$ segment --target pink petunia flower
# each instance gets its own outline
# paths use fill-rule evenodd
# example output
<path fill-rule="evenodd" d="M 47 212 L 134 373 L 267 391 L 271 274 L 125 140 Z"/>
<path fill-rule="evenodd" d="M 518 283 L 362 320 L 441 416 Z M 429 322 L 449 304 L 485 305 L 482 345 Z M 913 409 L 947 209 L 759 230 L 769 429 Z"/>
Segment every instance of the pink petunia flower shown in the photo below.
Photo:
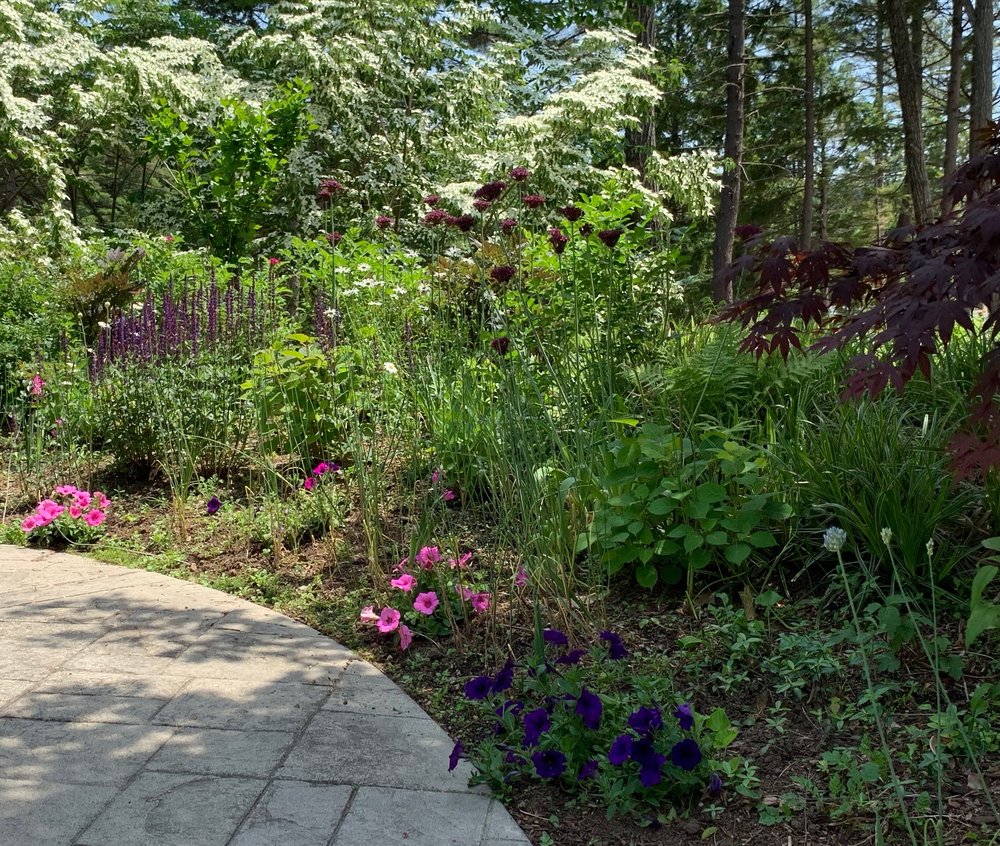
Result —
<path fill-rule="evenodd" d="M 489 608 L 490 594 L 487 592 L 480 592 L 471 597 L 471 603 L 474 610 L 478 613 L 484 612 Z"/>
<path fill-rule="evenodd" d="M 359 617 L 360 622 L 366 623 L 371 622 L 377 622 L 381 617 L 373 611 L 373 606 L 365 606 L 362 610 Z"/>
<path fill-rule="evenodd" d="M 92 527 L 100 526 L 106 519 L 106 515 L 101 511 L 97 509 L 91 509 L 84 517 L 85 522 Z"/>
<path fill-rule="evenodd" d="M 22 521 L 21 527 L 24 532 L 29 533 L 40 525 L 37 515 L 31 514 Z"/>
<path fill-rule="evenodd" d="M 434 591 L 419 594 L 413 604 L 413 608 L 420 613 L 428 616 L 431 615 L 439 604 L 439 599 Z"/>
<path fill-rule="evenodd" d="M 331 470 L 330 465 L 322 460 L 314 469 L 312 473 L 316 476 L 321 476 L 325 474 Z"/>
<path fill-rule="evenodd" d="M 401 615 L 399 611 L 390 607 L 383 608 L 376 624 L 378 629 L 382 633 L 389 633 L 395 630 L 399 625 Z"/>
<path fill-rule="evenodd" d="M 39 516 L 46 520 L 46 523 L 50 522 L 65 512 L 65 507 L 50 499 L 45 499 L 40 502 L 37 507 L 37 511 Z"/>
<path fill-rule="evenodd" d="M 69 507 L 69 511 L 71 518 L 76 519 L 80 518 L 83 513 L 83 509 L 76 505 L 72 505 Z"/>
<path fill-rule="evenodd" d="M 397 578 L 390 581 L 390 585 L 403 591 L 409 593 L 416 586 L 417 581 L 412 575 L 404 573 L 404 574 Z"/>
<path fill-rule="evenodd" d="M 309 477 L 305 479 L 303 486 L 307 490 L 312 490 L 315 484 L 313 477 Z"/>
<path fill-rule="evenodd" d="M 472 597 L 476 595 L 475 591 L 468 589 L 463 585 L 460 584 L 456 586 L 456 591 L 463 601 L 468 601 L 472 599 Z"/>
<path fill-rule="evenodd" d="M 55 493 L 63 495 L 71 495 L 77 492 L 77 488 L 72 485 L 60 485 L 55 488 Z"/>
<path fill-rule="evenodd" d="M 109 498 L 103 493 L 97 490 L 92 496 L 97 507 L 103 510 L 107 510 L 111 503 Z"/>
<path fill-rule="evenodd" d="M 442 498 L 445 502 L 449 502 L 455 500 L 455 495 L 454 490 L 448 489 L 443 492 Z"/>
<path fill-rule="evenodd" d="M 458 557 L 457 561 L 455 558 L 449 559 L 449 563 L 452 569 L 458 568 L 459 569 L 466 569 L 474 556 L 475 552 L 468 552 Z"/>
<path fill-rule="evenodd" d="M 433 565 L 441 560 L 441 556 L 439 548 L 435 546 L 428 546 L 420 549 L 415 557 L 415 562 L 425 570 L 433 569 Z"/>
<path fill-rule="evenodd" d="M 413 637 L 411 630 L 404 624 L 399 626 L 400 650 L 405 652 L 409 647 L 412 641 Z"/>
<path fill-rule="evenodd" d="M 433 471 L 431 475 L 431 482 L 436 485 L 440 479 L 442 474 L 439 468 Z"/>
<path fill-rule="evenodd" d="M 78 491 L 74 495 L 74 504 L 75 504 L 82 508 L 88 508 L 91 504 L 91 496 L 89 492 L 85 491 Z"/>
<path fill-rule="evenodd" d="M 274 266 L 280 263 L 280 259 L 276 257 L 270 257 L 268 260 L 270 266 Z"/>

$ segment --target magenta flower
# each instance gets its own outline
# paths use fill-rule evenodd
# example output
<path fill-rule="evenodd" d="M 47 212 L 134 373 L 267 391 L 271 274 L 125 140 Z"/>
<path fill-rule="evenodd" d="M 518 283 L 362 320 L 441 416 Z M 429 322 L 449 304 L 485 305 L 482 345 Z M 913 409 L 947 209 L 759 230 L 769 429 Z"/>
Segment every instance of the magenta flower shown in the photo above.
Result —
<path fill-rule="evenodd" d="M 441 559 L 441 554 L 439 548 L 435 546 L 427 546 L 420 549 L 415 557 L 415 562 L 425 570 L 429 570 L 433 568 L 434 564 L 438 563 Z"/>
<path fill-rule="evenodd" d="M 33 396 L 38 397 L 42 395 L 44 387 L 46 383 L 39 374 L 35 374 L 32 378 L 30 384 L 30 389 Z"/>
<path fill-rule="evenodd" d="M 531 209 L 536 209 L 541 207 L 545 203 L 545 199 L 543 196 L 536 194 L 525 195 L 522 199 L 523 204 Z"/>
<path fill-rule="evenodd" d="M 85 523 L 92 527 L 100 526 L 106 519 L 106 515 L 101 511 L 97 509 L 93 509 L 84 516 Z"/>
<path fill-rule="evenodd" d="M 309 477 L 304 480 L 303 486 L 307 490 L 312 490 L 315 485 L 315 481 L 313 477 Z"/>
<path fill-rule="evenodd" d="M 85 491 L 78 491 L 73 496 L 74 504 L 75 504 L 82 508 L 86 508 L 90 506 L 91 502 L 91 496 L 89 492 Z"/>
<path fill-rule="evenodd" d="M 439 604 L 439 600 L 435 591 L 431 591 L 418 594 L 413 604 L 413 608 L 420 613 L 428 616 L 432 615 Z"/>
<path fill-rule="evenodd" d="M 390 581 L 390 585 L 407 593 L 413 590 L 417 583 L 417 581 L 411 574 L 404 574 L 397 578 Z"/>
<path fill-rule="evenodd" d="M 524 587 L 528 581 L 528 575 L 526 570 L 522 565 L 517 572 L 514 579 L 515 585 L 518 587 Z"/>
<path fill-rule="evenodd" d="M 383 633 L 389 633 L 395 630 L 399 624 L 401 615 L 399 611 L 390 607 L 384 607 L 379 616 L 377 623 L 378 630 Z"/>
<path fill-rule="evenodd" d="M 97 507 L 103 510 L 107 510 L 111 503 L 109 498 L 103 493 L 98 491 L 93 493 L 93 499 L 96 503 Z"/>
<path fill-rule="evenodd" d="M 60 485 L 55 488 L 55 493 L 62 495 L 71 495 L 77 492 L 78 489 L 72 485 Z"/>
<path fill-rule="evenodd" d="M 69 508 L 70 517 L 74 519 L 80 518 L 83 514 L 83 509 L 76 505 L 71 505 Z"/>
<path fill-rule="evenodd" d="M 453 558 L 449 560 L 450 567 L 453 569 L 466 569 L 470 561 L 471 561 L 475 554 L 474 552 L 467 552 L 467 553 L 460 555 L 457 560 Z"/>
<path fill-rule="evenodd" d="M 34 514 L 26 517 L 21 523 L 21 527 L 24 532 L 29 533 L 40 525 L 38 517 Z"/>
<path fill-rule="evenodd" d="M 365 623 L 378 621 L 380 619 L 380 615 L 374 612 L 373 606 L 365 606 L 362 610 L 359 617 L 359 621 Z"/>
<path fill-rule="evenodd" d="M 274 266 L 278 265 L 280 263 L 280 259 L 276 257 L 270 257 L 268 260 L 269 265 L 273 267 Z"/>
<path fill-rule="evenodd" d="M 442 495 L 442 499 L 446 502 L 450 502 L 455 499 L 455 495 L 454 491 L 450 489 L 446 489 Z"/>
<path fill-rule="evenodd" d="M 487 592 L 481 592 L 473 595 L 470 599 L 474 611 L 481 613 L 489 609 L 490 594 Z"/>
<path fill-rule="evenodd" d="M 399 626 L 399 638 L 401 651 L 406 651 L 412 643 L 413 636 L 411 631 L 407 625 L 403 624 Z"/>
<path fill-rule="evenodd" d="M 214 515 L 221 509 L 222 503 L 218 496 L 212 496 L 206 504 L 206 510 L 209 515 Z"/>
<path fill-rule="evenodd" d="M 331 470 L 330 466 L 326 461 L 322 461 L 313 469 L 313 475 L 317 476 L 321 476 L 325 474 Z"/>
<path fill-rule="evenodd" d="M 511 179 L 518 182 L 522 182 L 528 179 L 531 175 L 529 170 L 526 167 L 518 166 L 513 168 L 508 172 Z"/>

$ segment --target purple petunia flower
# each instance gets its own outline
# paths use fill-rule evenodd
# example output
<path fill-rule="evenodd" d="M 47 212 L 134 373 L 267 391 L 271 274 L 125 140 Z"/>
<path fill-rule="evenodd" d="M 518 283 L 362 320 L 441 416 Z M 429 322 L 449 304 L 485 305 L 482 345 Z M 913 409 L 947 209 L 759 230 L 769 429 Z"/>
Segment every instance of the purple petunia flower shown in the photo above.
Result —
<path fill-rule="evenodd" d="M 576 714 L 580 716 L 583 723 L 586 728 L 596 731 L 600 725 L 603 708 L 603 704 L 600 697 L 585 688 L 583 688 L 577 702 L 575 710 Z"/>
<path fill-rule="evenodd" d="M 567 665 L 574 665 L 578 664 L 582 657 L 586 654 L 586 650 L 582 649 L 576 649 L 556 658 L 556 664 Z"/>
<path fill-rule="evenodd" d="M 494 678 L 487 676 L 477 676 L 465 684 L 465 697 L 474 701 L 485 699 L 492 691 L 494 683 Z"/>
<path fill-rule="evenodd" d="M 627 734 L 623 734 L 618 736 L 611 744 L 608 754 L 608 759 L 610 763 L 616 766 L 620 766 L 626 762 L 631 756 L 633 744 L 633 738 Z"/>
<path fill-rule="evenodd" d="M 567 635 L 559 629 L 545 629 L 543 632 L 543 639 L 545 643 L 563 646 L 568 645 L 569 641 Z"/>
<path fill-rule="evenodd" d="M 663 723 L 660 710 L 654 707 L 642 706 L 630 715 L 628 719 L 628 725 L 639 734 L 647 736 L 653 732 L 663 728 Z"/>
<path fill-rule="evenodd" d="M 609 657 L 614 660 L 618 660 L 626 658 L 629 654 L 622 641 L 619 635 L 610 631 L 602 631 L 599 638 L 609 644 Z"/>
<path fill-rule="evenodd" d="M 697 743 L 692 739 L 684 739 L 675 744 L 672 748 L 670 754 L 671 762 L 676 766 L 687 771 L 693 770 L 702 760 L 702 753 Z"/>
<path fill-rule="evenodd" d="M 582 766 L 577 777 L 579 781 L 583 781 L 592 777 L 597 772 L 598 766 L 598 761 L 594 759 L 591 759 Z"/>
<path fill-rule="evenodd" d="M 464 757 L 464 748 L 460 740 L 455 744 L 449 758 L 449 766 L 448 768 L 449 772 L 454 770 L 457 766 L 460 759 Z"/>
<path fill-rule="evenodd" d="M 208 501 L 206 505 L 206 510 L 209 515 L 214 515 L 222 508 L 222 501 L 216 496 L 212 496 Z"/>
<path fill-rule="evenodd" d="M 509 689 L 512 685 L 514 673 L 514 666 L 512 658 L 508 658 L 505 664 L 497 674 L 493 683 L 491 693 L 502 693 Z"/>
<path fill-rule="evenodd" d="M 523 702 L 511 700 L 506 700 L 502 705 L 495 709 L 495 713 L 498 717 L 502 718 L 509 713 L 515 716 L 521 713 L 524 707 Z"/>
<path fill-rule="evenodd" d="M 545 750 L 534 753 L 531 757 L 536 772 L 539 777 L 547 779 L 552 779 L 560 777 L 566 769 L 566 756 L 562 753 L 556 750 Z"/>
<path fill-rule="evenodd" d="M 678 719 L 680 727 L 683 731 L 688 731 L 692 729 L 694 724 L 694 716 L 692 706 L 688 703 L 683 703 L 677 707 L 673 715 Z"/>
<path fill-rule="evenodd" d="M 660 783 L 663 765 L 666 761 L 666 756 L 656 751 L 651 740 L 644 738 L 634 742 L 632 746 L 631 757 L 640 767 L 640 782 L 648 788 Z"/>
<path fill-rule="evenodd" d="M 524 715 L 524 744 L 527 748 L 538 744 L 541 734 L 549 730 L 551 725 L 548 712 L 543 708 L 539 708 L 528 712 Z"/>
<path fill-rule="evenodd" d="M 713 772 L 710 777 L 708 787 L 709 794 L 713 797 L 716 797 L 720 795 L 724 787 L 724 782 L 719 774 Z"/>

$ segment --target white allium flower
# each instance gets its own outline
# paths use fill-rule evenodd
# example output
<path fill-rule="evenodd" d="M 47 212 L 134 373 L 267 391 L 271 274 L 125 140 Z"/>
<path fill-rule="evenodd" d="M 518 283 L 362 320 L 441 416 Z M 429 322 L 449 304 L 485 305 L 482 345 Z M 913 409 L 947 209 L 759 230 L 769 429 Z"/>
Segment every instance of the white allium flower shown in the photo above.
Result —
<path fill-rule="evenodd" d="M 396 365 L 392 362 L 387 361 L 383 365 L 384 371 L 392 375 L 398 375 L 398 369 Z"/>
<path fill-rule="evenodd" d="M 881 539 L 885 546 L 889 546 L 892 540 L 893 534 L 892 529 L 887 527 L 882 529 L 880 533 Z"/>
<path fill-rule="evenodd" d="M 932 558 L 934 553 L 935 545 L 933 538 L 932 538 L 927 541 L 926 548 L 927 554 L 929 558 Z"/>
<path fill-rule="evenodd" d="M 846 531 L 839 527 L 831 527 L 824 532 L 823 539 L 824 548 L 828 551 L 833 552 L 838 552 L 843 549 L 848 537 Z"/>

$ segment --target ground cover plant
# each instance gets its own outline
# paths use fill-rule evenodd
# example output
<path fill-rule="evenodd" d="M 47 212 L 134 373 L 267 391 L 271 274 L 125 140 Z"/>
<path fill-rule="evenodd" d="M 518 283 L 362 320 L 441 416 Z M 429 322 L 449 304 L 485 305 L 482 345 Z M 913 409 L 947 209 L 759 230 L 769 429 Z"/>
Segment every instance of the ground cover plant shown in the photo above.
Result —
<path fill-rule="evenodd" d="M 14 151 L 0 229 L 0 408 L 4 490 L 0 540 L 64 548 L 209 584 L 298 617 L 376 661 L 450 731 L 476 779 L 503 799 L 534 843 L 997 843 L 1000 743 L 997 565 L 1000 494 L 996 465 L 996 208 L 1000 140 L 979 133 L 976 155 L 951 173 L 944 217 L 886 231 L 888 163 L 871 198 L 849 192 L 843 173 L 869 166 L 826 147 L 825 190 L 874 217 L 873 228 L 828 213 L 811 246 L 778 234 L 789 222 L 784 176 L 750 186 L 735 262 L 721 275 L 711 270 L 713 203 L 726 170 L 713 155 L 641 150 L 648 103 L 670 101 L 702 60 L 659 64 L 628 29 L 601 29 L 580 5 L 371 3 L 366 16 L 339 4 L 241 6 L 220 20 L 188 3 L 132 34 L 122 5 L 88 17 L 21 0 L 0 8 L 0 37 L 21 52 L 63 39 L 82 52 L 48 60 L 121 96 L 135 123 L 100 99 L 60 105 L 47 92 L 53 69 L 24 65 L 0 98 L 0 132 Z M 755 113 L 749 125 L 762 149 L 781 134 Z M 842 133 L 862 119 L 845 105 L 824 115 Z M 872 155 L 893 156 L 880 116 Z M 55 137 L 34 130 L 61 109 L 67 113 Z M 680 7 L 661 7 L 681 32 L 694 29 Z M 720 279 L 735 286 L 731 303 L 710 301 Z M 780 112 L 766 82 L 787 80 L 776 70 L 755 95 Z M 649 130 L 684 146 L 685 126 Z M 834 91 L 853 73 L 846 65 L 824 78 Z M 628 24 L 634 3 L 600 22 Z M 122 138 L 142 139 L 136 158 Z"/>

